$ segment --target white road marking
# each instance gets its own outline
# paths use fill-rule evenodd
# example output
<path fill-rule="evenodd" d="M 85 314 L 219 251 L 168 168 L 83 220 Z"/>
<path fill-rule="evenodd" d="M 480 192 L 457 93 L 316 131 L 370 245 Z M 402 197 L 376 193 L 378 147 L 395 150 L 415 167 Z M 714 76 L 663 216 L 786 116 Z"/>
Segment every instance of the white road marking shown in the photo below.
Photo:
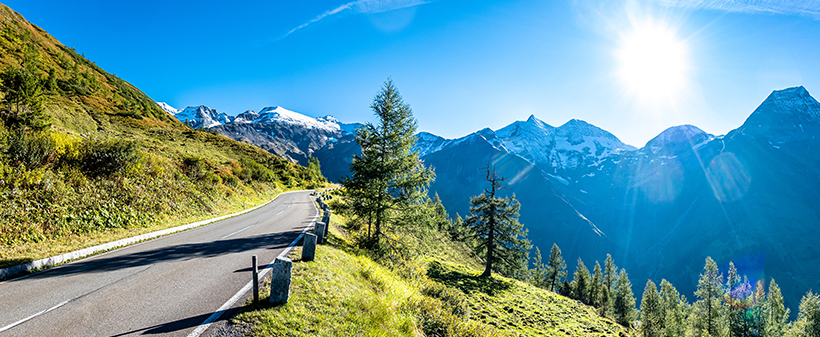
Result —
<path fill-rule="evenodd" d="M 285 211 L 281 211 L 279 212 L 273 216 L 277 216 L 284 212 Z"/>
<path fill-rule="evenodd" d="M 16 322 L 4 327 L 0 328 L 0 332 L 1 332 L 5 331 L 25 322 L 44 314 L 56 309 L 68 303 L 71 300 L 67 300 L 65 301 L 60 303 L 55 306 L 48 309 L 42 311 L 33 315 Z"/>
<path fill-rule="evenodd" d="M 225 236 L 221 237 L 221 239 L 225 239 L 229 237 L 239 233 L 248 229 L 254 226 L 255 225 L 251 225 L 244 228 L 234 232 Z"/>
<path fill-rule="evenodd" d="M 242 297 L 246 292 L 250 290 L 253 284 L 252 280 L 244 286 L 232 297 L 195 329 L 188 337 L 198 337 L 210 327 L 210 325 L 218 319 Z M 287 255 L 305 234 L 307 231 L 313 227 L 319 214 L 315 204 L 312 203 L 316 212 L 316 214 L 312 220 L 310 225 L 305 228 L 296 239 L 293 240 L 290 245 L 277 256 L 277 258 L 283 257 Z M 276 259 L 274 259 L 259 273 L 258 280 L 262 281 L 268 270 L 272 269 L 272 266 Z"/>

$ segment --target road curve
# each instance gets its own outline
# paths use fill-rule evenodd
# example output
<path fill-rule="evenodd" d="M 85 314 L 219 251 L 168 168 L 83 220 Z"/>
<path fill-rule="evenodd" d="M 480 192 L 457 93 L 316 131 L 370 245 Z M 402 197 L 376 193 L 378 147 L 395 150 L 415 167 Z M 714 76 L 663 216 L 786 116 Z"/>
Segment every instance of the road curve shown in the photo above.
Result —
<path fill-rule="evenodd" d="M 307 191 L 285 193 L 267 205 L 248 213 L 205 226 L 123 248 L 53 268 L 18 279 L 0 283 L 0 336 L 128 336 L 145 335 L 188 336 L 251 280 L 251 255 L 257 255 L 260 269 L 272 261 L 317 218 L 317 211 Z"/>

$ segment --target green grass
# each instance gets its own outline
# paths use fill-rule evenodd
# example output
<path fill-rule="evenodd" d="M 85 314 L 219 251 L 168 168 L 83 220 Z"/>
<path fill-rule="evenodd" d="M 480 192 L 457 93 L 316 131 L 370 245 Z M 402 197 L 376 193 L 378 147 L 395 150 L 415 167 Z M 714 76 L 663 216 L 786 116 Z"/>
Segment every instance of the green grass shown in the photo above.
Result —
<path fill-rule="evenodd" d="M 632 336 L 631 332 L 611 320 L 599 317 L 593 309 L 578 302 L 519 281 L 494 275 L 490 278 L 479 277 L 480 264 L 463 252 L 458 252 L 462 247 L 444 238 L 416 239 L 413 245 L 439 249 L 435 253 L 416 256 L 408 261 L 388 261 L 374 262 L 366 252 L 358 250 L 348 239 L 350 235 L 340 223 L 344 223 L 344 218 L 334 214 L 327 242 L 318 246 L 315 261 L 300 261 L 301 251 L 297 247 L 289 256 L 294 261 L 290 300 L 287 304 L 271 307 L 263 295 L 259 305 L 250 304 L 231 320 L 256 336 L 617 336 Z M 444 259 L 440 257 L 462 259 L 466 264 Z M 264 287 L 260 294 L 269 294 L 269 288 Z"/>
<path fill-rule="evenodd" d="M 231 213 L 268 200 L 284 190 L 310 189 L 324 185 L 324 179 L 316 173 L 253 146 L 202 130 L 193 130 L 164 112 L 150 98 L 128 83 L 103 70 L 0 3 L 0 72 L 9 67 L 20 67 L 26 57 L 40 75 L 58 81 L 58 88 L 46 92 L 44 112 L 50 119 L 51 127 L 42 134 L 24 134 L 19 125 L 0 125 L 0 268 L 18 264 L 143 233 Z"/>

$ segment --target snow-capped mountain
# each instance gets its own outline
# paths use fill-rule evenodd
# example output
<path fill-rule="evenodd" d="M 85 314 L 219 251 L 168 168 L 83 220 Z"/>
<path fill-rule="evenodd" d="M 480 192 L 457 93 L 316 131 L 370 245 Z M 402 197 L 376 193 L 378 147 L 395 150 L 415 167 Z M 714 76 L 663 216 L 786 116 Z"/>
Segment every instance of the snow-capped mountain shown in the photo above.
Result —
<path fill-rule="evenodd" d="M 675 153 L 680 149 L 690 149 L 699 147 L 714 139 L 715 136 L 707 133 L 695 126 L 689 125 L 683 125 L 668 128 L 660 134 L 649 141 L 644 148 L 644 152 L 649 153 L 663 155 L 667 155 Z"/>
<path fill-rule="evenodd" d="M 419 151 L 420 156 L 425 156 L 466 141 L 472 137 L 481 136 L 494 147 L 518 156 L 536 166 L 544 173 L 556 177 L 572 175 L 579 175 L 577 170 L 598 164 L 604 159 L 614 154 L 635 150 L 635 148 L 622 142 L 611 133 L 578 119 L 571 120 L 559 127 L 553 127 L 532 115 L 525 121 L 517 121 L 496 131 L 485 129 L 461 138 L 449 140 L 429 133 L 423 132 L 418 134 L 415 149 Z"/>
<path fill-rule="evenodd" d="M 331 116 L 315 118 L 278 106 L 266 107 L 259 112 L 248 110 L 239 114 L 234 117 L 202 105 L 179 110 L 160 102 L 162 108 L 182 122 L 187 124 L 193 128 L 203 128 L 213 130 L 225 136 L 254 145 L 303 165 L 307 165 L 307 159 L 320 149 L 327 148 L 333 148 L 335 143 L 346 137 L 351 138 L 354 130 L 362 125 L 358 123 L 343 123 Z M 341 176 L 331 174 L 335 179 Z"/>
<path fill-rule="evenodd" d="M 157 102 L 158 105 L 165 111 L 172 116 L 176 114 L 181 110 L 175 108 L 164 102 Z"/>
<path fill-rule="evenodd" d="M 198 106 L 190 106 L 181 111 L 180 111 L 173 115 L 177 119 L 193 128 L 202 128 L 209 129 L 216 126 L 231 123 L 233 118 L 225 113 L 215 110 L 203 105 Z"/>

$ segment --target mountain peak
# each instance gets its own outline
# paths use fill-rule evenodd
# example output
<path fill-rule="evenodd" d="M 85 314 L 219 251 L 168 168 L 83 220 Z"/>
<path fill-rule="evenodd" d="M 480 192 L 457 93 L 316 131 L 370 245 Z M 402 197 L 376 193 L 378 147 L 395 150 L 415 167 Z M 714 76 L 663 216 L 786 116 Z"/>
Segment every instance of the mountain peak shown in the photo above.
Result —
<path fill-rule="evenodd" d="M 693 125 L 687 124 L 668 128 L 652 139 L 646 144 L 646 148 L 649 148 L 653 153 L 657 153 L 662 148 L 666 146 L 671 146 L 676 147 L 679 145 L 685 148 L 693 148 L 702 143 L 714 139 L 714 136 Z"/>
<path fill-rule="evenodd" d="M 800 86 L 773 91 L 752 113 L 738 130 L 743 134 L 758 135 L 777 143 L 809 137 L 817 134 L 820 130 L 820 102 L 814 99 L 804 87 Z"/>
<path fill-rule="evenodd" d="M 180 112 L 180 110 L 171 106 L 168 104 L 164 102 L 157 102 L 158 105 L 165 111 L 172 116 Z"/>

